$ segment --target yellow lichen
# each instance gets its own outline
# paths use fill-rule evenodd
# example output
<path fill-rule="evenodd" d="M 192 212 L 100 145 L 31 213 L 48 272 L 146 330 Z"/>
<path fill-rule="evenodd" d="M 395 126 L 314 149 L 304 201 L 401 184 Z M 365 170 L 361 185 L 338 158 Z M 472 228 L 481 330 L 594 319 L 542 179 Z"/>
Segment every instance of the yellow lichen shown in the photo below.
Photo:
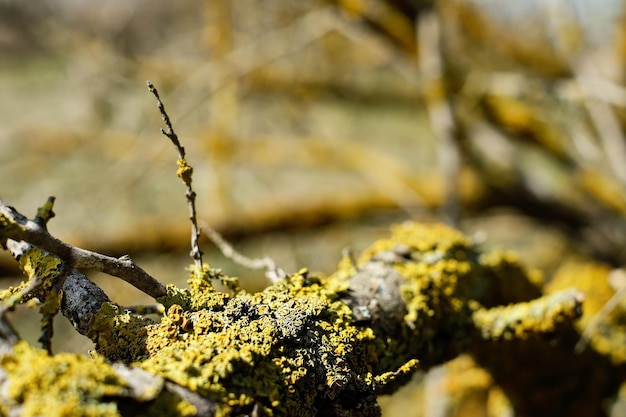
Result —
<path fill-rule="evenodd" d="M 0 359 L 0 365 L 7 374 L 8 386 L 6 393 L 6 402 L 0 402 L 0 414 L 9 413 L 9 410 L 18 405 L 22 406 L 20 415 L 25 417 L 46 415 L 51 417 L 62 416 L 120 416 L 115 402 L 111 397 L 126 394 L 126 388 L 113 371 L 100 357 L 93 360 L 74 354 L 58 354 L 50 357 L 44 350 L 36 349 L 24 342 L 20 342 L 14 346 L 13 351 Z"/>
<path fill-rule="evenodd" d="M 365 383 L 354 371 L 360 369 L 367 375 L 367 361 L 372 359 L 372 333 L 352 326 L 350 311 L 334 294 L 327 292 L 321 279 L 311 276 L 305 269 L 259 293 L 251 294 L 239 290 L 232 296 L 216 291 L 207 280 L 208 276 L 219 279 L 225 277 L 218 271 L 192 272 L 188 289 L 168 288 L 168 295 L 162 299 L 168 307 L 167 312 L 158 324 L 143 323 L 114 305 L 104 305 L 95 320 L 96 332 L 101 336 L 97 344 L 98 352 L 128 361 L 134 356 L 135 365 L 183 386 L 215 401 L 219 406 L 222 415 L 245 410 L 260 401 L 267 413 L 273 415 L 295 415 L 318 405 L 317 392 L 339 393 L 348 388 L 367 391 L 373 400 L 374 378 Z M 133 341 L 118 335 L 135 333 Z M 121 357 L 119 351 L 129 350 L 133 352 Z"/>
<path fill-rule="evenodd" d="M 182 158 L 177 160 L 178 169 L 177 170 L 177 175 L 186 185 L 190 185 L 192 181 L 193 168 L 187 163 L 186 159 Z"/>
<path fill-rule="evenodd" d="M 444 362 L 469 349 L 474 342 L 500 340 L 503 334 L 484 330 L 497 328 L 499 320 L 511 324 L 510 330 L 512 337 L 524 337 L 527 333 L 551 331 L 555 326 L 572 318 L 576 299 L 555 300 L 552 316 L 533 317 L 531 305 L 517 304 L 511 307 L 499 307 L 498 301 L 505 304 L 531 300 L 539 293 L 530 275 L 507 253 L 480 254 L 468 237 L 446 226 L 406 223 L 392 228 L 392 237 L 377 242 L 361 256 L 357 266 L 344 258 L 336 275 L 324 278 L 313 275 L 304 269 L 253 295 L 239 288 L 237 281 L 206 265 L 190 268 L 189 288 L 167 287 L 167 295 L 159 299 L 167 311 L 158 323 L 127 312 L 118 306 L 106 302 L 90 324 L 90 337 L 95 340 L 97 351 L 110 359 L 130 363 L 214 401 L 220 415 L 251 413 L 254 406 L 261 413 L 276 416 L 309 415 L 314 408 L 319 415 L 334 413 L 345 404 L 376 414 L 375 395 L 402 383 L 421 364 L 426 367 Z M 405 318 L 387 328 L 353 323 L 352 310 L 344 299 L 352 278 L 365 264 L 380 263 L 400 274 L 401 296 L 406 308 Z M 219 292 L 211 283 L 212 279 L 231 283 L 230 292 Z M 360 402 L 350 403 L 357 396 Z"/>
<path fill-rule="evenodd" d="M 44 252 L 40 248 L 33 247 L 21 255 L 20 260 L 20 266 L 28 278 L 18 286 L 9 288 L 5 290 L 0 291 L 0 299 L 5 301 L 12 305 L 19 302 L 24 302 L 36 297 L 41 296 L 42 300 L 46 298 L 46 294 L 49 292 L 59 275 L 61 266 L 61 260 L 57 257 Z M 21 293 L 35 278 L 39 286 L 26 294 Z"/>
<path fill-rule="evenodd" d="M 552 293 L 566 287 L 575 286 L 581 290 L 586 296 L 584 313 L 580 321 L 576 323 L 576 327 L 581 334 L 590 326 L 590 345 L 596 351 L 609 357 L 613 363 L 622 364 L 626 362 L 626 305 L 623 301 L 616 304 L 615 308 L 610 311 L 606 311 L 603 316 L 598 316 L 617 289 L 611 286 L 610 278 L 613 271 L 608 265 L 586 261 L 578 260 L 567 262 L 558 270 L 550 283 L 546 287 L 546 293 Z"/>
<path fill-rule="evenodd" d="M 129 363 L 142 359 L 146 354 L 146 341 L 147 329 L 155 323 L 150 319 L 132 314 L 126 311 L 121 307 L 111 303 L 104 303 L 97 314 L 91 319 L 89 331 L 87 335 L 95 342 L 97 351 L 111 360 Z"/>

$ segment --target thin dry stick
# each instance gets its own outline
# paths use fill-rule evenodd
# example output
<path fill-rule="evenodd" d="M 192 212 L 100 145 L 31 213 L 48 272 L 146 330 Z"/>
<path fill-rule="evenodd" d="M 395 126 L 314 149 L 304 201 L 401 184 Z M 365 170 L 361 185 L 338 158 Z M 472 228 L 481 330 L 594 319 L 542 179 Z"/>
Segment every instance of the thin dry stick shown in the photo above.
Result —
<path fill-rule="evenodd" d="M 239 252 L 216 231 L 208 226 L 204 225 L 203 229 L 206 235 L 220 250 L 224 256 L 237 264 L 250 269 L 266 269 L 266 277 L 273 283 L 285 278 L 287 275 L 284 270 L 277 266 L 276 262 L 271 257 L 257 258 L 249 258 Z"/>
<path fill-rule="evenodd" d="M 158 108 L 167 129 L 160 129 L 161 133 L 170 139 L 176 148 L 179 154 L 177 175 L 179 176 L 186 186 L 186 195 L 189 211 L 192 230 L 191 239 L 191 250 L 190 254 L 196 266 L 202 267 L 202 253 L 199 246 L 200 229 L 197 224 L 195 201 L 196 195 L 191 186 L 193 169 L 186 161 L 185 156 L 185 149 L 180 143 L 171 123 L 170 119 L 160 98 L 157 90 L 151 82 L 147 81 L 148 89 L 156 98 Z"/>

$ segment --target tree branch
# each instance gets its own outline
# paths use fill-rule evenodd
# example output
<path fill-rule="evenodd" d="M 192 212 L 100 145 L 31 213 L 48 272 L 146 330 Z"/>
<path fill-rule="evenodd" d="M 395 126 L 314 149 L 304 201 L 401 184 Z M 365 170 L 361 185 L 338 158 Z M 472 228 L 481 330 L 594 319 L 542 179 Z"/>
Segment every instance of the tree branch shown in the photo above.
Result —
<path fill-rule="evenodd" d="M 4 201 L 0 200 L 0 240 L 11 239 L 17 241 L 24 241 L 57 256 L 65 262 L 70 270 L 76 268 L 91 268 L 122 279 L 155 299 L 166 294 L 165 286 L 134 263 L 129 256 L 125 255 L 119 258 L 115 258 L 72 246 L 52 236 L 40 225 L 36 222 L 28 219 L 12 207 L 5 204 Z"/>

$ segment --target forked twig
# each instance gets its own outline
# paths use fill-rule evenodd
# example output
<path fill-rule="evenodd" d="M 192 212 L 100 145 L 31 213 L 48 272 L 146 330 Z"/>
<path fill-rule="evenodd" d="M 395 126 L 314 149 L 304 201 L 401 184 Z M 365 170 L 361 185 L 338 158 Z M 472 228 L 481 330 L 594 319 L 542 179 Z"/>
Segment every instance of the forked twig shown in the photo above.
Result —
<path fill-rule="evenodd" d="M 156 99 L 159 111 L 167 129 L 160 129 L 161 133 L 170 139 L 176 148 L 179 154 L 177 175 L 184 183 L 186 187 L 186 196 L 192 229 L 191 240 L 191 256 L 196 266 L 202 267 L 202 253 L 199 246 L 200 229 L 197 224 L 195 201 L 196 195 L 191 186 L 192 180 L 193 168 L 187 164 L 185 157 L 185 149 L 180 143 L 177 135 L 174 130 L 170 119 L 160 98 L 157 90 L 151 82 L 147 81 L 148 88 L 150 92 Z"/>

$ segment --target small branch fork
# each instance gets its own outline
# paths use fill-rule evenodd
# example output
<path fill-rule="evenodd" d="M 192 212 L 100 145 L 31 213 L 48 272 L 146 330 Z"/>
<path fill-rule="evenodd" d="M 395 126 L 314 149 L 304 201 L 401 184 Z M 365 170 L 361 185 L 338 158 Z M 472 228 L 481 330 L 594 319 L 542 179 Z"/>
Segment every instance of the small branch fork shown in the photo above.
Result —
<path fill-rule="evenodd" d="M 12 207 L 7 205 L 0 198 L 0 240 L 11 239 L 17 241 L 24 241 L 57 256 L 66 263 L 68 270 L 76 268 L 85 268 L 94 269 L 122 279 L 154 298 L 166 295 L 166 287 L 134 263 L 128 255 L 117 258 L 109 256 L 72 246 L 50 235 L 44 226 L 42 227 L 41 222 L 28 219 Z"/>
<path fill-rule="evenodd" d="M 177 175 L 184 183 L 186 187 L 186 197 L 188 205 L 192 230 L 191 239 L 191 251 L 190 255 L 194 261 L 195 265 L 201 268 L 203 263 L 202 260 L 202 252 L 199 246 L 200 230 L 197 223 L 195 200 L 197 195 L 193 190 L 191 185 L 192 181 L 193 168 L 187 164 L 185 157 L 185 149 L 180 143 L 177 135 L 174 130 L 170 119 L 160 98 L 157 90 L 151 82 L 147 81 L 148 88 L 151 94 L 155 97 L 159 111 L 167 129 L 160 129 L 161 133 L 170 139 L 176 148 L 179 154 Z"/>

